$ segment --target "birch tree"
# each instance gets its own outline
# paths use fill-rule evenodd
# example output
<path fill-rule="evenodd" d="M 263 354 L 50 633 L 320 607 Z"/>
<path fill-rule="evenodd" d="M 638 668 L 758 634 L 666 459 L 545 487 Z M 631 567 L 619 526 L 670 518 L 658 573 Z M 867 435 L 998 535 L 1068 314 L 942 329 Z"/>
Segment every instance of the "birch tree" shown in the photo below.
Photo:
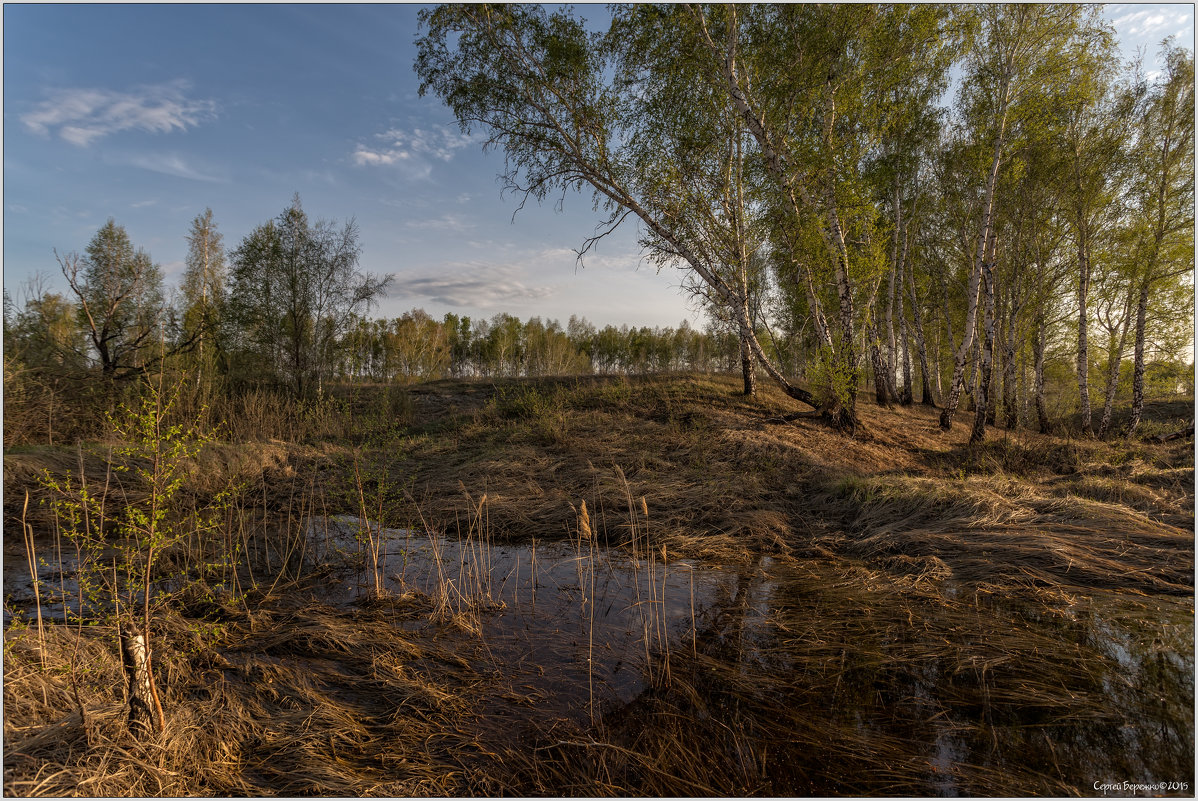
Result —
<path fill-rule="evenodd" d="M 730 103 L 755 139 L 780 208 L 790 217 L 789 226 L 816 231 L 821 246 L 816 255 L 807 251 L 791 254 L 821 347 L 821 366 L 834 390 L 835 414 L 844 426 L 856 425 L 855 403 L 859 376 L 859 316 L 864 314 L 870 340 L 877 342 L 877 325 L 872 316 L 886 261 L 878 243 L 878 209 L 868 201 L 863 172 L 868 154 L 878 146 L 889 90 L 935 60 L 926 57 L 944 44 L 941 7 L 795 6 L 687 7 L 705 42 L 711 70 L 722 77 Z M 819 265 L 829 268 L 834 291 L 826 304 L 819 287 Z"/>
<path fill-rule="evenodd" d="M 485 148 L 503 148 L 507 167 L 501 177 L 506 189 L 526 199 L 541 201 L 554 192 L 591 190 L 595 210 L 605 213 L 595 232 L 579 249 L 580 256 L 632 214 L 649 236 L 670 249 L 679 264 L 692 273 L 730 313 L 760 364 L 788 395 L 811 406 L 820 406 L 815 395 L 789 382 L 764 354 L 737 290 L 723 278 L 718 265 L 693 248 L 673 220 L 653 207 L 652 198 L 639 193 L 629 166 L 632 160 L 611 72 L 606 70 L 602 34 L 588 34 L 582 24 L 567 11 L 547 12 L 538 6 L 442 6 L 422 13 L 416 70 L 421 79 L 421 94 L 431 90 L 451 107 L 464 133 L 479 128 L 487 136 Z"/>
<path fill-rule="evenodd" d="M 975 400 L 981 424 L 975 422 L 972 439 L 982 439 L 988 406 L 988 378 L 990 367 L 986 355 L 993 347 L 994 260 L 998 249 L 995 200 L 1002 167 L 1010 154 L 1011 143 L 1021 123 L 1035 124 L 1036 115 L 1047 107 L 1044 96 L 1069 78 L 1071 57 L 1084 40 L 1101 35 L 1094 10 L 1072 5 L 1027 5 L 1005 4 L 977 6 L 976 40 L 965 63 L 966 73 L 960 100 L 961 112 L 973 134 L 972 138 L 978 148 L 987 153 L 980 182 L 982 188 L 973 259 L 965 299 L 966 314 L 961 343 L 955 354 L 953 375 L 940 420 L 941 428 L 950 429 L 964 385 L 965 370 L 977 330 L 979 301 L 984 312 L 979 395 Z"/>
<path fill-rule="evenodd" d="M 233 263 L 230 312 L 237 330 L 243 367 L 261 376 L 263 365 L 269 369 L 269 375 L 285 384 L 297 398 L 320 392 L 325 378 L 336 363 L 336 350 L 359 312 L 366 311 L 384 291 L 391 276 L 381 278 L 357 271 L 359 250 L 356 224 L 351 220 L 339 228 L 331 220 L 310 223 L 297 194 L 290 205 L 275 219 L 255 228 L 231 254 Z"/>
<path fill-rule="evenodd" d="M 1137 230 L 1143 249 L 1136 280 L 1137 286 L 1131 416 L 1128 431 L 1129 435 L 1136 432 L 1143 412 L 1147 327 L 1150 297 L 1161 285 L 1193 274 L 1194 192 L 1194 81 L 1193 54 L 1168 41 L 1163 50 L 1165 73 L 1150 89 L 1140 127 L 1134 156 L 1137 167 L 1133 196 L 1141 222 Z"/>
<path fill-rule="evenodd" d="M 1065 168 L 1064 196 L 1076 250 L 1077 283 L 1076 288 L 1077 318 L 1077 371 L 1082 431 L 1093 434 L 1092 406 L 1089 378 L 1092 361 L 1089 348 L 1090 296 L 1096 257 L 1116 218 L 1117 176 L 1128 115 L 1120 110 L 1114 83 L 1116 60 L 1113 40 L 1102 36 L 1075 50 L 1073 73 L 1061 94 L 1059 107 L 1065 111 L 1061 142 Z"/>
<path fill-rule="evenodd" d="M 81 324 L 87 332 L 90 346 L 104 376 L 113 379 L 123 379 L 144 374 L 147 368 L 162 357 L 160 323 L 164 305 L 161 271 L 144 250 L 134 248 L 124 228 L 110 218 L 90 241 L 83 256 L 73 253 L 57 258 L 70 289 L 77 299 Z"/>
<path fill-rule="evenodd" d="M 744 395 L 755 394 L 755 360 L 751 340 L 760 326 L 761 253 L 766 241 L 761 198 L 749 176 L 756 149 L 742 119 L 731 110 L 718 75 L 703 69 L 702 44 L 688 18 L 677 9 L 651 6 L 627 6 L 616 9 L 606 46 L 616 70 L 616 97 L 627 134 L 630 184 L 655 216 L 668 222 L 675 241 L 683 241 L 733 293 L 734 312 L 715 288 L 691 271 L 686 287 L 736 330 L 740 344 Z M 649 229 L 641 243 L 660 267 L 676 264 L 681 256 L 675 244 Z"/>

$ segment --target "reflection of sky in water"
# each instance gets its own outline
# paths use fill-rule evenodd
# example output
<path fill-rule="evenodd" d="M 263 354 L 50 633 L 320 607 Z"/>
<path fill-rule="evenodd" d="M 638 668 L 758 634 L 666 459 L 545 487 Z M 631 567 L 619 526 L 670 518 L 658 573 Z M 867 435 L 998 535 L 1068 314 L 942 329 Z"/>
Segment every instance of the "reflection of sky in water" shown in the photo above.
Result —
<path fill-rule="evenodd" d="M 453 643 L 496 683 L 481 713 L 512 722 L 558 720 L 586 726 L 593 708 L 598 717 L 669 695 L 665 671 L 706 671 L 692 686 L 711 696 L 694 711 L 697 726 L 732 709 L 757 721 L 765 747 L 803 776 L 821 772 L 842 776 L 833 783 L 809 786 L 833 794 L 885 794 L 892 785 L 871 777 L 869 764 L 887 765 L 895 787 L 936 795 L 985 794 L 1093 794 L 1093 782 L 1127 776 L 1144 783 L 1193 780 L 1193 600 L 1090 592 L 1058 610 L 1029 591 L 1001 597 L 942 582 L 917 587 L 829 561 L 790 564 L 765 557 L 746 565 L 717 564 L 639 556 L 562 542 L 492 546 L 385 531 L 381 572 L 391 594 L 415 590 L 478 623 L 476 628 L 437 627 L 430 635 Z M 374 579 L 361 568 L 334 573 L 312 601 L 350 608 L 367 595 Z M 318 561 L 357 552 L 355 518 L 313 527 L 313 552 Z M 5 565 L 5 595 L 18 608 L 32 603 L 26 563 L 10 554 Z M 426 616 L 396 617 L 416 637 L 428 632 Z M 74 592 L 71 559 L 63 552 L 68 596 Z M 58 588 L 57 567 L 42 569 L 42 580 Z M 516 696 L 537 699 L 532 705 L 512 706 Z M 846 753 L 843 769 L 827 767 Z"/>
<path fill-rule="evenodd" d="M 663 629 L 675 657 L 715 657 L 728 681 L 759 685 L 762 714 L 772 714 L 778 703 L 833 721 L 856 746 L 906 748 L 906 758 L 922 764 L 924 793 L 943 795 L 984 792 L 1000 774 L 1038 773 L 1045 784 L 1025 784 L 1022 792 L 1092 792 L 1092 782 L 1107 775 L 1133 775 L 1166 782 L 1193 772 L 1193 630 L 1190 599 L 1156 599 L 1149 606 L 1112 594 L 1093 593 L 1091 601 L 1054 610 L 1030 594 L 1003 598 L 942 582 L 923 591 L 826 571 L 821 565 L 793 565 L 764 558 L 747 567 L 678 561 L 662 568 L 659 551 L 651 572 L 646 560 L 559 543 L 537 545 L 535 569 L 531 545 L 501 545 L 484 552 L 449 541 L 437 546 L 443 572 L 458 587 L 479 586 L 477 565 L 490 568 L 492 596 L 503 608 L 483 616 L 482 639 L 512 684 L 535 689 L 546 700 L 539 712 L 584 720 L 591 686 L 601 711 L 637 700 L 650 686 L 645 664 L 662 676 Z M 389 555 L 386 568 L 390 590 L 412 587 L 435 593 L 437 575 L 431 541 L 403 534 L 393 547 L 407 550 L 407 570 L 397 570 L 403 556 Z M 842 680 L 813 654 L 833 642 L 841 651 Z M 1009 777 L 1011 793 L 1021 786 Z"/>

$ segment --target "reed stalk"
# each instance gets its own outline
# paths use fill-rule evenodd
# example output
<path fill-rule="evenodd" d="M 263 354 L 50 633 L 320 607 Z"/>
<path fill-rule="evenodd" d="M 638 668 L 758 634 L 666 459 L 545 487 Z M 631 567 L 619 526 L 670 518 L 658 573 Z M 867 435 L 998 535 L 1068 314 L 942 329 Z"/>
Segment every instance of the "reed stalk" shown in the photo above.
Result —
<path fill-rule="evenodd" d="M 46 669 L 45 641 L 40 592 L 40 583 L 37 573 L 37 558 L 32 526 L 26 522 L 27 512 L 29 501 L 29 492 L 25 491 L 21 518 L 21 522 L 32 586 L 35 596 L 36 614 L 40 659 L 42 670 Z"/>

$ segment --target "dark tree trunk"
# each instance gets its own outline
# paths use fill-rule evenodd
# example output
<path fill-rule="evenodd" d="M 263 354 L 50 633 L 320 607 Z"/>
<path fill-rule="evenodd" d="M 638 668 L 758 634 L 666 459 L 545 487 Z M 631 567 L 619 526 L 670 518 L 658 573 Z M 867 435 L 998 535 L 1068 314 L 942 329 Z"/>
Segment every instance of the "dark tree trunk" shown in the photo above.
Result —
<path fill-rule="evenodd" d="M 964 397 L 965 411 L 972 412 L 977 411 L 975 402 L 980 381 L 980 372 L 979 368 L 981 344 L 980 339 L 975 338 L 974 347 L 970 354 L 969 371 L 966 383 L 968 389 L 964 391 Z"/>
<path fill-rule="evenodd" d="M 932 391 L 927 352 L 921 313 L 911 270 L 907 270 L 907 286 L 910 294 L 909 299 L 911 304 L 913 320 L 913 326 L 922 379 L 922 396 L 921 403 L 934 408 L 936 404 Z"/>
<path fill-rule="evenodd" d="M 1083 434 L 1092 434 L 1092 416 L 1088 383 L 1088 329 L 1087 302 L 1090 277 L 1090 266 L 1083 237 L 1079 249 L 1078 259 L 1079 263 L 1079 277 L 1077 299 L 1079 309 L 1078 324 L 1078 342 L 1077 371 L 1081 409 L 1081 426 Z"/>
<path fill-rule="evenodd" d="M 740 340 L 741 362 L 743 382 L 743 393 L 745 396 L 752 397 L 756 395 L 756 379 L 751 347 L 746 338 L 742 336 Z"/>
<path fill-rule="evenodd" d="M 867 330 L 870 340 L 869 349 L 874 376 L 875 397 L 878 405 L 887 407 L 892 406 L 895 401 L 895 394 L 889 378 L 890 372 L 879 346 L 879 335 L 876 322 L 871 322 Z"/>
<path fill-rule="evenodd" d="M 1004 413 L 1004 425 L 1009 431 L 1018 428 L 1018 418 L 1019 414 L 1017 394 L 1016 357 L 1015 346 L 1009 333 L 1003 347 L 1004 369 L 1003 403 Z"/>
<path fill-rule="evenodd" d="M 1113 406 L 1118 387 L 1120 369 L 1127 336 L 1131 304 L 1134 288 L 1131 288 L 1128 294 L 1119 328 L 1117 342 L 1114 333 L 1108 351 L 1108 361 L 1103 410 L 1097 433 L 1099 438 L 1105 438 L 1109 430 L 1112 418 Z"/>
<path fill-rule="evenodd" d="M 1036 329 L 1033 348 L 1034 352 L 1034 384 L 1033 391 L 1040 434 L 1051 434 L 1051 424 L 1048 418 L 1044 390 L 1045 331 L 1045 325 L 1043 311 L 1039 311 L 1036 317 Z"/>
<path fill-rule="evenodd" d="M 970 444 L 982 442 L 985 436 L 985 425 L 991 420 L 990 393 L 992 378 L 994 334 L 994 286 L 993 263 L 983 264 L 982 273 L 983 293 L 985 308 L 984 315 L 979 384 L 975 400 L 976 414 L 970 440 Z"/>
<path fill-rule="evenodd" d="M 899 302 L 900 326 L 902 365 L 902 377 L 903 385 L 899 395 L 899 403 L 904 406 L 913 404 L 912 369 L 912 363 L 909 342 L 908 329 L 903 308 L 902 297 L 900 293 Z"/>
<path fill-rule="evenodd" d="M 1137 306 L 1135 336 L 1131 416 L 1129 422 L 1128 436 L 1134 435 L 1140 422 L 1144 405 L 1144 379 L 1145 369 L 1144 350 L 1146 331 L 1146 319 L 1149 294 L 1149 280 L 1144 280 L 1141 284 Z"/>
<path fill-rule="evenodd" d="M 1003 348 L 1004 368 L 1004 386 L 1003 401 L 1005 417 L 1005 427 L 1010 430 L 1017 428 L 1018 424 L 1018 411 L 1016 364 L 1016 322 L 1019 309 L 1016 303 L 1016 296 L 1017 288 L 1012 285 L 1009 299 L 1008 320 Z"/>
<path fill-rule="evenodd" d="M 987 407 L 986 424 L 992 427 L 997 426 L 997 399 L 1002 395 L 1002 388 L 996 384 L 1001 382 L 1001 375 L 998 371 L 998 361 L 995 357 L 994 343 L 996 339 L 992 334 L 990 361 L 985 378 L 987 382 L 986 401 Z"/>

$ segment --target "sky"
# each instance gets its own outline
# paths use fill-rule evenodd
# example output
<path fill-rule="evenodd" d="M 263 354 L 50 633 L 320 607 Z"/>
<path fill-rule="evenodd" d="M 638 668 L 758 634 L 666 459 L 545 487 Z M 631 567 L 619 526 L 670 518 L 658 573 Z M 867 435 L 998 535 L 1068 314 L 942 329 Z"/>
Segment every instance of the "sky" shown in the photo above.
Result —
<path fill-rule="evenodd" d="M 701 326 L 704 316 L 686 301 L 678 270 L 657 271 L 642 258 L 630 220 L 577 264 L 575 253 L 600 219 L 588 195 L 568 194 L 539 205 L 501 194 L 502 152 L 482 153 L 481 138 L 462 135 L 450 111 L 434 95 L 420 97 L 413 67 L 419 5 L 355 5 L 5 4 L 3 12 L 3 284 L 18 305 L 34 275 L 52 292 L 66 287 L 54 255 L 81 251 L 106 220 L 112 217 L 162 268 L 168 285 L 176 285 L 183 270 L 191 221 L 209 207 L 230 251 L 254 228 L 282 212 L 297 191 L 310 219 L 357 220 L 362 270 L 395 277 L 374 315 L 394 316 L 418 307 L 437 317 L 449 312 L 488 318 L 499 312 L 561 320 L 577 315 L 597 324 L 675 326 L 684 319 Z M 1193 50 L 1193 6 L 1120 4 L 1105 8 L 1127 58 L 1142 47 L 1151 78 L 1159 42 L 1170 34 Z M 582 17 L 606 19 L 604 6 L 578 6 Z"/>

